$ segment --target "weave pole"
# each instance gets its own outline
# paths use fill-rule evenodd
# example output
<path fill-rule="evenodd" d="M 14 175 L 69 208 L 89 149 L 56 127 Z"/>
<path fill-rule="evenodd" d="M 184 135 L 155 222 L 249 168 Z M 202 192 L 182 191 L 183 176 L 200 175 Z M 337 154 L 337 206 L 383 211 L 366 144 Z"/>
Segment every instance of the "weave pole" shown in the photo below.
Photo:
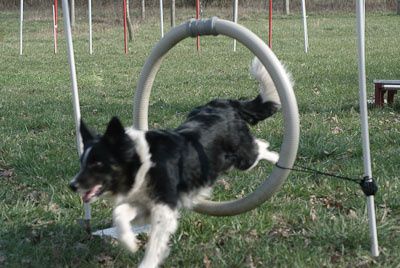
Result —
<path fill-rule="evenodd" d="M 54 0 L 53 10 L 54 34 L 54 53 L 57 54 L 58 50 L 58 0 Z"/>
<path fill-rule="evenodd" d="M 22 55 L 23 51 L 23 4 L 24 6 L 23 0 L 20 0 L 20 55 Z"/>
<path fill-rule="evenodd" d="M 303 22 L 304 40 L 304 49 L 305 53 L 308 53 L 308 33 L 307 24 L 306 7 L 305 0 L 302 0 L 301 4 L 302 6 L 302 18 Z"/>
<path fill-rule="evenodd" d="M 232 0 L 234 1 L 233 4 L 233 21 L 234 23 L 238 23 L 238 0 Z M 235 38 L 233 41 L 233 51 L 236 52 L 236 45 L 237 43 Z"/>
<path fill-rule="evenodd" d="M 356 3 L 357 30 L 358 60 L 359 86 L 359 95 L 361 123 L 362 144 L 363 152 L 364 175 L 369 183 L 373 182 L 371 164 L 369 135 L 368 124 L 367 99 L 366 86 L 365 56 L 365 0 L 357 0 Z M 378 241 L 377 236 L 375 212 L 374 195 L 367 195 L 367 205 L 371 243 L 371 255 L 375 257 L 379 256 Z"/>
<path fill-rule="evenodd" d="M 273 5 L 272 0 L 269 0 L 269 16 L 268 20 L 269 22 L 268 39 L 268 44 L 269 48 L 272 48 L 272 11 Z"/>
<path fill-rule="evenodd" d="M 123 0 L 123 18 L 124 34 L 124 51 L 126 55 L 128 53 L 127 36 L 127 5 L 126 1 L 128 0 Z"/>
<path fill-rule="evenodd" d="M 88 8 L 89 24 L 89 52 L 91 56 L 93 54 L 93 50 L 92 35 L 92 1 L 90 0 L 88 0 Z"/>
<path fill-rule="evenodd" d="M 200 0 L 196 0 L 196 19 L 199 20 L 200 18 Z M 200 49 L 200 37 L 198 34 L 196 37 L 196 46 L 198 52 Z"/>
<path fill-rule="evenodd" d="M 53 3 L 52 7 L 53 15 L 53 32 L 54 48 L 54 53 L 57 54 L 57 30 L 55 9 L 55 5 Z"/>
<path fill-rule="evenodd" d="M 164 22 L 163 15 L 163 0 L 161 0 L 159 1 L 160 15 L 160 24 L 161 38 L 165 37 L 164 36 L 164 25 L 163 20 Z"/>
<path fill-rule="evenodd" d="M 62 0 L 62 7 L 63 13 L 64 27 L 67 43 L 67 48 L 68 60 L 70 68 L 71 89 L 72 93 L 72 99 L 76 132 L 76 138 L 77 150 L 80 157 L 83 151 L 83 145 L 82 140 L 79 129 L 80 127 L 80 118 L 81 120 L 80 108 L 78 91 L 75 65 L 74 54 L 71 29 L 69 9 L 68 0 Z M 91 209 L 89 203 L 84 203 L 84 221 L 86 229 L 90 229 Z"/>
<path fill-rule="evenodd" d="M 58 40 L 58 0 L 54 0 L 54 6 L 55 26 L 56 43 L 56 47 L 57 46 Z"/>

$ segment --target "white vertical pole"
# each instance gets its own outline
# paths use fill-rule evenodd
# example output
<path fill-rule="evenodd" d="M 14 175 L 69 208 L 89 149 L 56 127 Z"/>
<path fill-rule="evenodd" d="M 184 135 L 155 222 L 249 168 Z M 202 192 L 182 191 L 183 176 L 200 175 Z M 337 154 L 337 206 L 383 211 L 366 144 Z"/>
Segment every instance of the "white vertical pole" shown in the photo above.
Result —
<path fill-rule="evenodd" d="M 234 0 L 233 9 L 233 22 L 236 23 L 238 22 L 238 0 Z M 236 39 L 234 39 L 233 42 L 234 42 L 233 45 L 233 51 L 237 52 L 236 51 Z"/>
<path fill-rule="evenodd" d="M 89 52 L 91 56 L 93 54 L 92 37 L 92 4 L 91 0 L 88 0 L 88 7 L 89 23 Z"/>
<path fill-rule="evenodd" d="M 163 16 L 163 0 L 161 0 L 159 1 L 160 9 L 160 23 L 161 37 L 165 36 L 164 35 L 164 31 Z"/>
<path fill-rule="evenodd" d="M 364 169 L 364 175 L 372 181 L 372 174 L 370 153 L 369 140 L 367 105 L 366 82 L 365 59 L 365 0 L 356 0 L 357 28 L 358 59 L 359 81 L 359 91 L 361 123 Z M 371 254 L 375 257 L 379 255 L 375 213 L 374 196 L 372 195 L 367 196 L 367 203 L 369 222 L 369 226 L 371 241 Z"/>
<path fill-rule="evenodd" d="M 55 12 L 55 8 L 54 3 L 52 7 L 53 11 L 53 29 L 54 45 L 54 53 L 57 54 L 57 30 L 56 21 Z"/>
<path fill-rule="evenodd" d="M 22 55 L 23 47 L 23 0 L 20 0 L 20 55 Z"/>
<path fill-rule="evenodd" d="M 80 134 L 79 128 L 81 115 L 80 114 L 80 110 L 78 90 L 77 83 L 75 63 L 74 56 L 74 52 L 72 38 L 71 27 L 69 13 L 68 0 L 62 0 L 62 4 L 64 25 L 67 43 L 68 60 L 70 68 L 70 77 L 72 85 L 71 84 L 72 95 L 72 99 L 74 112 L 74 116 L 76 128 L 76 132 L 77 148 L 79 155 L 81 155 L 83 151 L 83 146 Z"/>
<path fill-rule="evenodd" d="M 171 15 L 170 13 L 171 17 L 171 27 L 175 27 L 176 11 L 176 5 L 175 0 L 171 0 L 170 7 Z"/>
<path fill-rule="evenodd" d="M 74 57 L 74 53 L 72 37 L 68 1 L 69 0 L 62 0 L 62 5 L 64 25 L 65 32 L 67 43 L 68 60 L 70 68 L 70 77 L 72 85 L 71 86 L 72 96 L 72 100 L 74 113 L 74 117 L 76 129 L 76 133 L 77 149 L 80 156 L 83 151 L 83 145 L 79 129 L 80 125 L 80 117 L 81 119 L 80 110 L 79 99 L 77 83 L 75 63 Z M 85 213 L 85 220 L 89 221 L 91 216 L 90 213 L 90 207 L 89 203 L 84 205 Z"/>
<path fill-rule="evenodd" d="M 302 16 L 303 22 L 304 40 L 304 50 L 306 54 L 308 51 L 308 35 L 307 22 L 306 9 L 305 0 L 303 0 L 301 1 L 302 7 Z"/>

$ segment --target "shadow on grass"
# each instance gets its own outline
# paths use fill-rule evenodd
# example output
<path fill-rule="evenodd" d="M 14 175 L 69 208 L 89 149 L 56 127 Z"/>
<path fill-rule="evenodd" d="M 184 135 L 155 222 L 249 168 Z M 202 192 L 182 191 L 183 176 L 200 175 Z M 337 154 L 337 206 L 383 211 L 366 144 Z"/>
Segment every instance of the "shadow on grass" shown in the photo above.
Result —
<path fill-rule="evenodd" d="M 69 225 L 64 225 L 50 222 L 29 226 L 16 225 L 8 229 L 3 228 L 0 232 L 0 267 L 68 267 L 97 266 L 112 267 L 115 261 L 123 259 L 123 263 L 133 267 L 137 262 L 135 256 L 143 254 L 137 254 L 133 255 L 128 253 L 114 240 L 110 238 L 102 238 L 88 234 L 80 225 L 74 223 Z"/>

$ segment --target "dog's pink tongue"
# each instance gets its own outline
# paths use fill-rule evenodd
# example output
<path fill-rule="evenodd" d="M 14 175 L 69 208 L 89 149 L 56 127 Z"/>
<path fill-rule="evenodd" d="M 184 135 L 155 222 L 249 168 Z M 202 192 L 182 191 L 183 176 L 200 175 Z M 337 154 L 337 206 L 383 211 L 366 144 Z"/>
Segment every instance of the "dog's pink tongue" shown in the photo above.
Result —
<path fill-rule="evenodd" d="M 96 196 L 97 193 L 101 187 L 101 185 L 97 185 L 92 188 L 92 189 L 88 191 L 83 194 L 82 198 L 85 203 L 89 203 L 91 199 L 95 196 Z"/>

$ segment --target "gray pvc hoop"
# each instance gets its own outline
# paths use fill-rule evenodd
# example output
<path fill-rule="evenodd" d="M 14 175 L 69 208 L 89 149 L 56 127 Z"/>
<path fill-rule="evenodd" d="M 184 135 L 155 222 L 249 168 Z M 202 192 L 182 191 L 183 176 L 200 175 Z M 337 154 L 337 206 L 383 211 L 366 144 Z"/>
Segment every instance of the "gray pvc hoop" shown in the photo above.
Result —
<path fill-rule="evenodd" d="M 293 166 L 297 153 L 299 138 L 299 117 L 297 103 L 289 78 L 278 59 L 264 42 L 248 29 L 232 22 L 214 17 L 213 19 L 199 20 L 191 20 L 181 25 L 174 28 L 168 33 L 156 44 L 144 65 L 138 83 L 134 99 L 134 127 L 144 130 L 148 130 L 148 110 L 150 94 L 155 77 L 160 67 L 163 58 L 169 50 L 182 40 L 188 37 L 195 37 L 198 35 L 216 35 L 221 34 L 237 40 L 249 49 L 253 54 L 259 58 L 270 74 L 277 88 L 282 105 L 282 110 L 284 122 L 284 130 L 283 141 L 280 149 L 278 165 L 289 168 Z M 290 170 L 279 168 L 275 166 L 269 176 L 255 191 L 240 199 L 235 200 L 218 202 L 212 201 L 204 201 L 196 206 L 194 210 L 201 213 L 218 216 L 227 216 L 239 214 L 250 210 L 260 205 L 272 196 L 275 191 L 279 190 L 289 174 Z"/>

